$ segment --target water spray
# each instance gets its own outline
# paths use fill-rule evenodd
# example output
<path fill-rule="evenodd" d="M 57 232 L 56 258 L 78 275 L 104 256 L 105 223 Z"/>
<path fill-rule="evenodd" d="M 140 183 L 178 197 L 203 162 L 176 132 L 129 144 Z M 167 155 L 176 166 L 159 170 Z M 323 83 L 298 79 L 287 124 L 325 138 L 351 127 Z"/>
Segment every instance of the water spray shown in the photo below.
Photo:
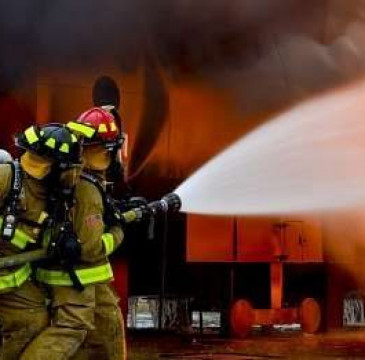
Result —
<path fill-rule="evenodd" d="M 365 124 L 364 120 L 365 108 L 365 81 L 307 100 L 287 111 L 246 135 L 205 164 L 174 191 L 182 198 L 182 211 L 196 214 L 241 216 L 254 215 L 278 215 L 326 212 L 341 209 L 351 209 L 365 204 Z"/>

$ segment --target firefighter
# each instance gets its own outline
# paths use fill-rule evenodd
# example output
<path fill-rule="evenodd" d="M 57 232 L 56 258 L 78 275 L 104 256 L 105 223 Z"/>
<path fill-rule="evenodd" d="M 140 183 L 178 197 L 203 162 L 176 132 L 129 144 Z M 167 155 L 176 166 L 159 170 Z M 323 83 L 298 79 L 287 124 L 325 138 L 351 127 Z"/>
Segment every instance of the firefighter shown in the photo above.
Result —
<path fill-rule="evenodd" d="M 81 258 L 75 271 L 79 284 L 75 284 L 67 273 L 51 266 L 37 269 L 37 280 L 50 286 L 52 294 L 52 304 L 53 312 L 52 325 L 47 328 L 30 344 L 21 357 L 22 360 L 45 359 L 49 360 L 70 359 L 79 350 L 78 358 L 101 359 L 121 359 L 125 358 L 124 343 L 124 331 L 122 315 L 118 305 L 118 299 L 109 284 L 113 279 L 112 270 L 107 257 L 122 241 L 124 236 L 121 227 L 113 224 L 107 228 L 103 220 L 104 212 L 103 193 L 105 189 L 105 179 L 106 171 L 110 168 L 122 142 L 122 138 L 113 117 L 110 113 L 99 108 L 94 108 L 82 114 L 76 123 L 72 122 L 67 125 L 75 132 L 84 135 L 83 159 L 85 172 L 90 176 L 81 178 L 75 189 L 74 197 L 75 203 L 72 213 L 73 224 L 75 232 L 81 243 Z"/>
<path fill-rule="evenodd" d="M 114 109 L 109 107 L 103 108 L 95 107 L 83 113 L 77 120 L 78 126 L 88 125 L 94 129 L 95 133 L 84 141 L 84 173 L 76 189 L 75 196 L 80 213 L 79 218 L 83 218 L 84 223 L 79 230 L 84 229 L 82 236 L 88 237 L 101 238 L 103 246 L 103 255 L 108 256 L 122 243 L 124 234 L 121 227 L 112 221 L 112 214 L 107 214 L 107 202 L 106 198 L 109 194 L 106 185 L 120 180 L 122 173 L 121 150 L 124 140 L 124 136 L 122 132 L 120 119 Z M 119 300 L 109 282 L 96 285 L 96 300 L 95 323 L 96 329 L 88 334 L 87 340 L 75 360 L 87 359 L 112 360 L 126 359 L 125 333 L 123 317 L 119 305 Z M 89 223 L 94 224 L 94 229 L 89 228 Z M 77 132 L 77 127 L 71 126 Z"/>
<path fill-rule="evenodd" d="M 32 126 L 16 136 L 16 145 L 24 151 L 20 158 L 20 162 L 16 161 L 0 165 L 0 182 L 1 230 L 0 256 L 14 255 L 33 247 L 39 247 L 42 224 L 47 217 L 46 209 L 50 184 L 60 187 L 65 185 L 65 174 L 76 164 L 80 164 L 80 147 L 76 137 L 65 127 L 59 124 L 52 124 L 41 127 Z M 49 319 L 46 303 L 46 295 L 43 289 L 37 286 L 32 279 L 32 268 L 30 263 L 0 270 L 0 315 L 2 326 L 2 359 L 7 360 L 18 360 L 25 346 L 43 329 L 47 326 Z"/>

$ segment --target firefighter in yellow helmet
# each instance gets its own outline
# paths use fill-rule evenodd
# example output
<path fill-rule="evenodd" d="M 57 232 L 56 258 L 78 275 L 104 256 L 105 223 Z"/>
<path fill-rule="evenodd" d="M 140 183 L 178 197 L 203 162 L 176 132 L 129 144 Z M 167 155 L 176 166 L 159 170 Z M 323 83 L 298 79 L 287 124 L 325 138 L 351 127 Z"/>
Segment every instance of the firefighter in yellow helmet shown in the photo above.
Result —
<path fill-rule="evenodd" d="M 37 280 L 50 286 L 52 294 L 52 304 L 53 312 L 52 325 L 43 331 L 28 347 L 22 355 L 21 360 L 45 359 L 50 360 L 61 360 L 70 359 L 79 350 L 75 358 L 92 359 L 125 359 L 123 319 L 118 304 L 118 299 L 109 285 L 113 278 L 112 270 L 107 257 L 123 240 L 123 230 L 118 226 L 111 226 L 107 228 L 104 222 L 104 209 L 103 194 L 105 187 L 105 172 L 109 168 L 117 150 L 121 145 L 122 139 L 117 126 L 111 114 L 99 108 L 94 108 L 81 115 L 77 122 L 72 122 L 67 125 L 74 131 L 85 136 L 83 153 L 84 169 L 86 175 L 82 176 L 75 189 L 74 197 L 75 201 L 72 218 L 75 232 L 81 243 L 81 259 L 76 268 L 75 273 L 80 284 L 75 285 L 69 275 L 65 272 L 52 266 L 37 269 Z"/>
<path fill-rule="evenodd" d="M 80 146 L 75 136 L 65 127 L 59 124 L 51 124 L 41 127 L 33 126 L 16 136 L 16 145 L 24 151 L 19 162 L 15 161 L 0 165 L 0 203 L 1 209 L 0 256 L 6 256 L 20 253 L 30 248 L 40 246 L 40 238 L 42 223 L 47 216 L 46 211 L 50 183 L 54 186 L 61 186 L 62 176 L 76 163 L 80 163 Z M 4 360 L 17 360 L 25 347 L 41 330 L 47 326 L 49 319 L 46 304 L 46 297 L 43 289 L 35 285 L 31 278 L 32 266 L 28 263 L 23 265 L 0 270 L 0 316 L 2 324 L 2 340 L 1 355 Z"/>

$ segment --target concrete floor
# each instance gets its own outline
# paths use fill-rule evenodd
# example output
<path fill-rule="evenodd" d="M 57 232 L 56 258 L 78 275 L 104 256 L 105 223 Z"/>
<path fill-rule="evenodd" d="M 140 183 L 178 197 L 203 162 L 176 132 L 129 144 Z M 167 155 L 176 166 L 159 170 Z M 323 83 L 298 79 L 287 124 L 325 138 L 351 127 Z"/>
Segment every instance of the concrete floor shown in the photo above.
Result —
<path fill-rule="evenodd" d="M 129 345 L 128 360 L 208 360 L 247 360 L 278 359 L 311 360 L 333 359 L 340 360 L 352 360 L 365 359 L 365 330 L 343 330 L 324 334 L 310 335 L 298 333 L 255 334 L 244 340 L 230 340 L 217 337 L 207 336 L 200 337 L 196 336 L 183 337 L 176 335 L 152 333 L 134 333 L 129 335 L 128 341 Z"/>

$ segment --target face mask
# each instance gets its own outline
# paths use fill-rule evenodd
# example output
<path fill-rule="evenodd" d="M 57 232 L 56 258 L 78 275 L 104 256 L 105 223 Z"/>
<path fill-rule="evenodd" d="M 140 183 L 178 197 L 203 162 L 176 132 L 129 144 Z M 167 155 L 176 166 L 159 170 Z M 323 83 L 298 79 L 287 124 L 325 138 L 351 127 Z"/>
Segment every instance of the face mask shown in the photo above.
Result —
<path fill-rule="evenodd" d="M 86 168 L 93 170 L 102 171 L 107 170 L 110 165 L 111 161 L 111 156 L 110 152 L 105 149 L 101 146 L 99 145 L 95 145 L 97 146 L 90 146 L 84 147 L 83 156 L 85 169 Z"/>
<path fill-rule="evenodd" d="M 50 172 L 53 164 L 52 160 L 47 159 L 31 152 L 27 151 L 22 156 L 20 160 L 24 171 L 34 178 L 40 180 L 44 179 Z"/>

